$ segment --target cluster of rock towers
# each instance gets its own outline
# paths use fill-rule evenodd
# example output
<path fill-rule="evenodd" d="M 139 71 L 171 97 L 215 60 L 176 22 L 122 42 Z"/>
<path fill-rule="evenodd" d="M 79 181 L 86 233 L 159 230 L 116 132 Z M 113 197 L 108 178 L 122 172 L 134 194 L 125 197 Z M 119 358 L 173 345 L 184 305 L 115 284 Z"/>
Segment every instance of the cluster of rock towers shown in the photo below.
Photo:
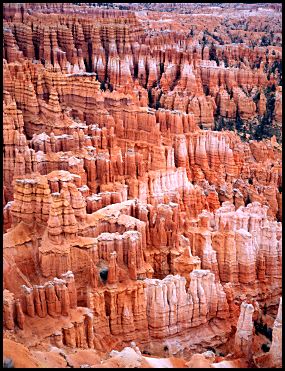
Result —
<path fill-rule="evenodd" d="M 229 5 L 221 10 L 219 21 L 200 13 L 178 17 L 176 7 L 170 13 L 114 9 L 70 4 L 4 3 L 3 68 L 4 77 L 3 116 L 4 153 L 3 162 L 4 279 L 3 306 L 4 328 L 4 352 L 17 362 L 17 355 L 11 352 L 11 341 L 25 347 L 35 365 L 46 364 L 65 354 L 62 362 L 70 362 L 65 358 L 83 349 L 101 357 L 112 350 L 121 350 L 135 341 L 130 351 L 142 358 L 138 348 L 148 354 L 164 357 L 166 353 L 189 360 L 192 355 L 211 349 L 226 349 L 212 363 L 242 359 L 249 365 L 281 366 L 282 294 L 282 179 L 280 133 L 282 118 L 282 76 L 279 70 L 282 49 L 277 40 L 281 14 L 277 9 L 254 8 L 255 17 L 243 12 L 247 31 L 234 22 L 234 8 Z M 269 352 L 262 354 L 255 325 L 264 321 L 273 329 Z M 257 140 L 253 139 L 262 122 L 270 120 L 273 135 Z M 255 41 L 266 35 L 265 27 L 272 27 L 276 37 L 266 47 Z M 239 130 L 225 130 L 238 121 L 242 123 L 245 135 L 240 135 Z M 242 36 L 243 42 L 233 43 L 231 38 Z M 49 352 L 43 364 L 43 352 Z"/>

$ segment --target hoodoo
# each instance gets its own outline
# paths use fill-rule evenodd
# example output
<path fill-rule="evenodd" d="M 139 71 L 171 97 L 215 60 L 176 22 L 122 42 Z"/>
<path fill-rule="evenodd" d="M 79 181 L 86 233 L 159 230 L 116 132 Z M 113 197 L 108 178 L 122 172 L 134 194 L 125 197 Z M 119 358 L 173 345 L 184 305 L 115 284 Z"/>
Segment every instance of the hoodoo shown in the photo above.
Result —
<path fill-rule="evenodd" d="M 282 368 L 282 15 L 281 3 L 4 3 L 3 10 L 3 314 L 4 367 L 45 368 Z"/>

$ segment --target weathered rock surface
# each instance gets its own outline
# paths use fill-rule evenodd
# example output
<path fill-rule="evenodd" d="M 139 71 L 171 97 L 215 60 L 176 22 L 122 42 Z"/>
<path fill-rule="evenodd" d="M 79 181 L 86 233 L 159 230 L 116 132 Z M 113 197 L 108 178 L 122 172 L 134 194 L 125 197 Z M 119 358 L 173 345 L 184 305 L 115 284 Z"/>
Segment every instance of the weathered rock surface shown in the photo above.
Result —
<path fill-rule="evenodd" d="M 161 281 L 153 279 L 146 279 L 147 311 L 150 324 L 150 335 L 156 337 L 166 337 L 199 325 L 205 323 L 213 317 L 222 318 L 227 318 L 228 314 L 228 305 L 226 300 L 226 296 L 220 284 L 215 283 L 214 276 L 210 271 L 205 270 L 193 270 L 190 275 L 190 285 L 187 292 L 185 288 L 186 279 L 179 276 L 168 276 Z"/>
<path fill-rule="evenodd" d="M 282 296 L 280 299 L 277 316 L 274 322 L 272 336 L 272 344 L 269 353 L 269 360 L 271 367 L 280 368 L 282 367 Z"/>
<path fill-rule="evenodd" d="M 247 367 L 265 364 L 277 368 L 281 362 L 281 301 L 276 318 L 277 305 L 282 294 L 282 162 L 281 158 L 282 96 L 282 35 L 280 4 L 182 4 L 126 4 L 6 3 L 3 14 L 3 216 L 4 220 L 3 281 L 3 304 L 5 355 L 15 359 L 15 367 L 29 365 L 56 367 L 188 367 Z M 253 320 L 260 320 L 265 303 L 270 308 L 267 321 L 274 324 L 270 353 L 260 354 L 259 335 L 252 332 Z M 13 347 L 12 341 L 16 341 L 19 356 L 6 348 Z"/>
<path fill-rule="evenodd" d="M 243 302 L 241 305 L 240 314 L 239 319 L 237 325 L 237 329 L 235 337 L 235 350 L 238 354 L 240 353 L 248 359 L 250 359 L 252 355 L 251 352 L 252 352 L 251 348 L 252 344 L 253 330 L 253 322 L 252 317 L 254 309 L 253 305 Z"/>

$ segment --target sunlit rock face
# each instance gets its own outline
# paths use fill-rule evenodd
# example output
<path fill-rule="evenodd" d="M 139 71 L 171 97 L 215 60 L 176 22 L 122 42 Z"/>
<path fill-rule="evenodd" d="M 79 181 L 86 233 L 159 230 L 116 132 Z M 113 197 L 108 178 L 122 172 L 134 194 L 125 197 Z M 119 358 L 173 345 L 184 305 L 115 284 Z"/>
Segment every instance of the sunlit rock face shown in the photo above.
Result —
<path fill-rule="evenodd" d="M 9 3 L 4 5 L 3 20 L 3 326 L 5 365 L 17 367 L 173 368 L 178 367 L 236 368 L 281 367 L 282 361 L 282 134 L 282 33 L 280 4 L 193 4 L 123 3 L 119 4 Z"/>

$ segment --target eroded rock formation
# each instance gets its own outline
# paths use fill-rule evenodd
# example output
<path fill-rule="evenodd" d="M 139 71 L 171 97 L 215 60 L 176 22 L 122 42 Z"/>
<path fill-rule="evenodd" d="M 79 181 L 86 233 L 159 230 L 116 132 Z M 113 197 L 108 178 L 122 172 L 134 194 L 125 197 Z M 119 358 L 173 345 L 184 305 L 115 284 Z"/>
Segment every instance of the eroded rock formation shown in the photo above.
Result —
<path fill-rule="evenodd" d="M 13 3 L 4 5 L 3 65 L 4 79 L 3 110 L 3 159 L 4 277 L 3 306 L 5 349 L 7 357 L 15 357 L 16 366 L 25 364 L 9 348 L 14 347 L 33 365 L 53 367 L 159 367 L 249 367 L 268 363 L 273 367 L 280 367 L 281 325 L 282 289 L 282 162 L 281 158 L 282 86 L 282 51 L 280 11 L 278 5 L 227 4 L 216 6 L 190 3 L 191 15 L 187 4 L 161 4 L 163 12 L 155 12 L 156 4 L 109 4 L 107 8 L 99 4 Z M 270 308 L 267 321 L 273 328 L 270 352 L 264 357 L 260 352 L 258 333 L 253 331 L 254 321 L 259 321 L 265 304 Z M 236 11 L 242 11 L 242 21 L 236 19 Z M 180 5 L 180 17 L 175 13 Z"/>
<path fill-rule="evenodd" d="M 278 368 L 282 367 L 282 296 L 280 299 L 277 316 L 274 322 L 273 328 L 272 339 L 272 345 L 269 353 L 271 357 L 272 366 Z"/>
<path fill-rule="evenodd" d="M 241 305 L 240 314 L 237 325 L 237 329 L 235 337 L 235 352 L 240 353 L 248 359 L 250 359 L 252 355 L 251 353 L 253 332 L 253 322 L 252 317 L 254 310 L 253 304 L 248 304 L 244 302 Z"/>

